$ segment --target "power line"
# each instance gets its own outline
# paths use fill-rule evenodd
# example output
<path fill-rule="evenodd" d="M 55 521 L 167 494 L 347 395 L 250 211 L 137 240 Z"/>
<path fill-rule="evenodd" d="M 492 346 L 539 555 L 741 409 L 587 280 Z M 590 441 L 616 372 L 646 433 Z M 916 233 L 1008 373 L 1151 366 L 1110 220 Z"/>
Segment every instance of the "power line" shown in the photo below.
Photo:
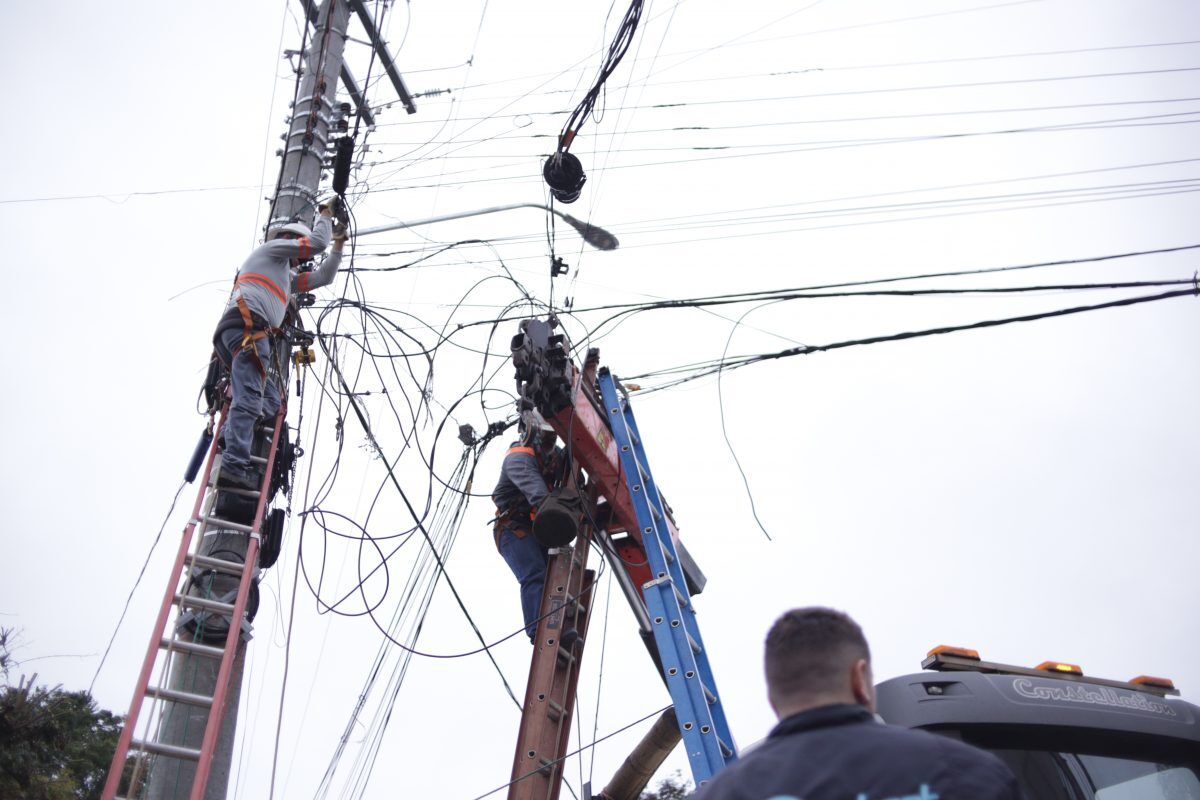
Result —
<path fill-rule="evenodd" d="M 1106 309 L 1129 306 L 1179 297 L 1200 295 L 1200 291 L 1194 289 L 1176 290 L 1155 295 L 1127 298 L 1094 305 L 1080 306 L 1046 312 L 982 321 L 961 325 L 948 326 L 837 342 L 821 345 L 808 345 L 775 352 L 699 364 L 668 368 L 626 377 L 631 380 L 685 373 L 686 377 L 642 391 L 646 393 L 657 391 L 723 370 L 738 369 L 755 363 L 839 349 L 883 343 L 1039 320 Z"/>

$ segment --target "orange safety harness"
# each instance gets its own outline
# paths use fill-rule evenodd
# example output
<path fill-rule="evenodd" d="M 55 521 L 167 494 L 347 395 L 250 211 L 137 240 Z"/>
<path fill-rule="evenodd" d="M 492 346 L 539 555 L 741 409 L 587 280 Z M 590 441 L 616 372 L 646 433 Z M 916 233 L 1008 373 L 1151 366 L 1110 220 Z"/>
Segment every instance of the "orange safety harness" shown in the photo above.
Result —
<path fill-rule="evenodd" d="M 250 310 L 240 294 L 236 299 L 236 304 L 244 325 L 244 334 L 239 344 L 231 352 L 231 360 L 241 350 L 246 349 L 260 372 L 265 378 L 267 374 L 266 366 L 262 362 L 254 343 L 261 339 L 281 332 L 279 328 L 257 328 Z M 287 298 L 273 281 L 258 274 L 246 274 L 238 277 L 235 282 L 235 287 L 248 283 L 257 285 L 267 289 L 273 296 L 286 306 L 288 302 Z"/>

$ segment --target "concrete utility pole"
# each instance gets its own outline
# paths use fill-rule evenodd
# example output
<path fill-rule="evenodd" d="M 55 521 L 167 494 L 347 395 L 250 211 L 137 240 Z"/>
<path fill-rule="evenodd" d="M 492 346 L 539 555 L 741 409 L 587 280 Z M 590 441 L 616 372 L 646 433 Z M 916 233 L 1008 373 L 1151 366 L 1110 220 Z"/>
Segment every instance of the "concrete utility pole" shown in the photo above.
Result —
<path fill-rule="evenodd" d="M 350 11 L 348 0 L 325 0 L 316 14 L 284 150 L 278 190 L 272 201 L 269 225 L 299 220 L 311 224 L 316 209 L 318 189 L 330 134 L 333 106 L 342 64 Z M 235 738 L 239 701 L 249 630 L 245 624 L 236 654 L 220 733 L 204 795 L 205 800 L 223 800 L 226 796 Z M 195 762 L 160 757 L 147 779 L 146 800 L 186 800 L 195 779 Z M 170 688 L 181 692 L 212 696 L 216 688 L 218 663 L 211 658 L 176 651 L 172 656 Z M 199 749 L 203 738 L 208 709 L 179 703 L 167 703 L 160 724 L 160 739 Z M 213 530 L 200 543 L 200 553 L 231 561 L 245 561 L 246 535 L 233 531 Z M 231 587 L 236 593 L 237 581 L 232 579 L 231 586 L 220 586 L 220 577 L 211 585 L 193 583 L 191 593 L 218 596 Z M 218 617 L 215 627 L 224 627 Z"/>
<path fill-rule="evenodd" d="M 309 223 L 316 210 L 317 192 L 328 144 L 333 105 L 339 74 L 342 70 L 344 49 L 350 9 L 346 0 L 325 0 L 318 13 L 307 52 L 300 89 L 294 102 L 291 127 L 286 139 L 278 191 L 272 202 L 271 223 L 289 221 L 302 217 Z"/>

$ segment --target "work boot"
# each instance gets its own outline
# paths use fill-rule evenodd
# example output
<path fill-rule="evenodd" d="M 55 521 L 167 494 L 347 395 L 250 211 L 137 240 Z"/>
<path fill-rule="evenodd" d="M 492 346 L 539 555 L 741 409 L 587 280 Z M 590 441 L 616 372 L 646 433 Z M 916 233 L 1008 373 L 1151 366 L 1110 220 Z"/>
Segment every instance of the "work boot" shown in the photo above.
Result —
<path fill-rule="evenodd" d="M 560 637 L 560 646 L 568 650 L 572 650 L 577 643 L 582 644 L 582 639 L 577 630 L 572 628 L 563 632 Z"/>
<path fill-rule="evenodd" d="M 218 487 L 242 489 L 243 490 L 256 490 L 260 488 L 255 476 L 236 472 L 224 467 L 218 477 Z"/>

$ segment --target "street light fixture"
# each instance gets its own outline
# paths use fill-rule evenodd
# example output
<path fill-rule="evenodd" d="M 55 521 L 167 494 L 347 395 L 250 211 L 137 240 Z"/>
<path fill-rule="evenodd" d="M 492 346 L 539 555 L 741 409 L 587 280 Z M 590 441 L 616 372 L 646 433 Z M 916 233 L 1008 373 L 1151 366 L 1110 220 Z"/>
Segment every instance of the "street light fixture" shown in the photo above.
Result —
<path fill-rule="evenodd" d="M 441 222 L 522 208 L 532 208 L 549 212 L 563 220 L 579 233 L 585 242 L 598 249 L 608 251 L 616 249 L 620 243 L 615 235 L 604 229 L 579 220 L 570 215 L 540 204 L 528 203 L 520 203 L 434 217 L 420 220 L 393 223 L 357 230 L 356 237 L 400 229 L 411 228 Z"/>

